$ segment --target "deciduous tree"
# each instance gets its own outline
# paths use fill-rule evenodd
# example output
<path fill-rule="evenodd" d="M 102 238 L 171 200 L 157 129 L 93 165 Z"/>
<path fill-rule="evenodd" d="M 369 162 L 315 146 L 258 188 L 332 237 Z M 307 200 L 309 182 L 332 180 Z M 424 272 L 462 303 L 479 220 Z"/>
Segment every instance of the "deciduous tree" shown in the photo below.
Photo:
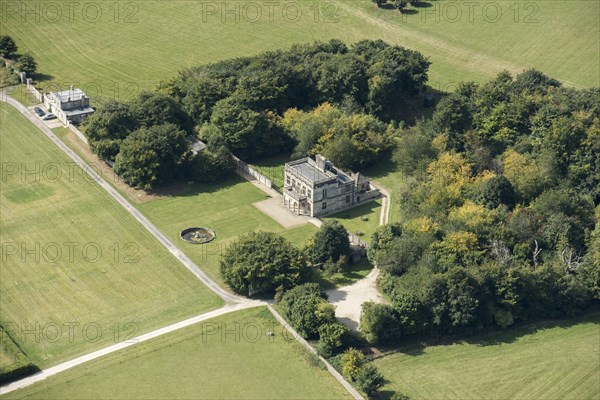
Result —
<path fill-rule="evenodd" d="M 341 256 L 349 254 L 350 248 L 350 244 L 348 232 L 342 224 L 335 220 L 326 221 L 315 235 L 312 241 L 312 245 L 308 250 L 311 261 L 315 263 L 323 263 L 329 260 L 336 262 Z"/>
<path fill-rule="evenodd" d="M 0 36 L 0 54 L 4 57 L 9 58 L 17 52 L 18 48 L 12 37 L 11 37 L 7 35 L 4 35 Z"/>
<path fill-rule="evenodd" d="M 255 232 L 242 236 L 228 247 L 220 261 L 220 273 L 226 283 L 237 293 L 246 295 L 274 293 L 277 288 L 289 289 L 308 280 L 310 271 L 300 250 L 284 238 L 274 233 L 268 232 Z"/>

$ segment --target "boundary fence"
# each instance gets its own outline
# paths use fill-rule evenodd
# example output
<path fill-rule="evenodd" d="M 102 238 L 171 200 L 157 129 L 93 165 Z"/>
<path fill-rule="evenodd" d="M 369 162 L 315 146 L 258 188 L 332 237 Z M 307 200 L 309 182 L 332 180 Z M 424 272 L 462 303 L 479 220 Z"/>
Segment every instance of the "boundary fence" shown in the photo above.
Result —
<path fill-rule="evenodd" d="M 272 190 L 273 186 L 272 181 L 262 174 L 234 155 L 233 157 L 236 163 L 236 171 L 239 175 L 248 180 L 254 180 Z"/>

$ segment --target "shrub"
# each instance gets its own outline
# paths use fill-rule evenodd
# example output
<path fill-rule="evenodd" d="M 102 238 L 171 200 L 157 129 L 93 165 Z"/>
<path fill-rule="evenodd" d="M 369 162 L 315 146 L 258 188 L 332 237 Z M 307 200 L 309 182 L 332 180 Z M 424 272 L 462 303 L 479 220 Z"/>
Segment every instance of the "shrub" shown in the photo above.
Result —
<path fill-rule="evenodd" d="M 360 329 L 370 344 L 385 344 L 399 338 L 401 334 L 401 328 L 394 309 L 392 306 L 384 304 L 378 304 L 371 302 L 367 302 L 362 305 L 360 321 Z"/>
<path fill-rule="evenodd" d="M 37 63 L 33 57 L 33 56 L 27 53 L 20 56 L 18 62 L 18 69 L 23 72 L 24 72 L 28 75 L 34 74 L 37 70 Z"/>
<path fill-rule="evenodd" d="M 350 348 L 341 356 L 342 373 L 346 378 L 353 382 L 357 379 L 364 364 L 365 363 L 364 356 L 360 351 L 354 348 Z"/>
<path fill-rule="evenodd" d="M 3 35 L 1 36 L 0 37 L 0 54 L 4 57 L 10 58 L 13 54 L 15 54 L 18 48 L 12 37 L 11 37 L 7 35 Z"/>
<path fill-rule="evenodd" d="M 330 221 L 326 221 L 315 235 L 313 241 L 312 245 L 309 249 L 310 260 L 315 263 L 324 263 L 331 259 L 335 263 L 343 256 L 349 254 L 350 248 L 350 244 L 347 230 L 342 224 L 337 221 L 334 220 Z"/>
<path fill-rule="evenodd" d="M 356 382 L 355 383 L 358 388 L 366 394 L 370 396 L 375 392 L 382 387 L 385 381 L 384 377 L 374 364 L 365 364 L 360 370 L 356 378 Z"/>
<path fill-rule="evenodd" d="M 326 357 L 329 357 L 345 346 L 350 339 L 349 330 L 346 326 L 340 323 L 330 323 L 320 326 L 318 329 L 320 339 L 319 346 L 321 354 Z"/>
<path fill-rule="evenodd" d="M 335 315 L 334 306 L 328 303 L 326 295 L 318 284 L 314 283 L 308 283 L 296 287 L 285 293 L 281 301 L 280 305 L 282 313 L 290 323 L 299 333 L 303 337 L 309 339 L 314 339 L 318 337 L 319 329 L 322 325 L 335 322 Z"/>

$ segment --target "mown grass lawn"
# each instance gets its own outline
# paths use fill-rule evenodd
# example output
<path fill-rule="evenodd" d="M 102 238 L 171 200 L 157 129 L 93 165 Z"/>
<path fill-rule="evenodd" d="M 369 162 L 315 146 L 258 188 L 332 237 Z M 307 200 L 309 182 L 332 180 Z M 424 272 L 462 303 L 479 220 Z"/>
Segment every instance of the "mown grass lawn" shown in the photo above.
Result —
<path fill-rule="evenodd" d="M 266 199 L 266 195 L 253 185 L 236 177 L 222 183 L 196 185 L 185 195 L 158 199 L 136 205 L 161 231 L 177 244 L 179 248 L 195 262 L 212 278 L 226 288 L 219 271 L 219 261 L 229 245 L 241 235 L 254 231 L 269 231 L 278 233 L 301 248 L 317 232 L 317 228 L 310 223 L 289 229 L 285 228 L 253 206 L 253 203 Z M 326 287 L 343 286 L 365 277 L 373 267 L 365 260 L 358 264 L 351 265 L 348 271 L 327 277 L 317 274 L 316 279 Z M 216 232 L 216 239 L 211 243 L 199 245 L 185 243 L 179 237 L 181 230 L 198 226 L 208 227 Z M 365 224 L 360 226 L 369 227 L 373 220 L 379 221 L 379 206 L 374 208 L 368 222 L 358 221 Z M 377 202 L 372 202 L 369 207 L 377 206 Z"/>
<path fill-rule="evenodd" d="M 379 225 L 381 208 L 381 200 L 375 200 L 348 210 L 342 211 L 322 219 L 325 221 L 330 220 L 337 220 L 351 233 L 358 236 L 367 243 L 371 241 L 371 236 L 375 231 Z"/>
<path fill-rule="evenodd" d="M 34 369 L 30 360 L 4 330 L 0 325 L 0 382 L 3 384 L 15 378 L 15 371 L 22 371 L 26 368 L 33 373 Z M 16 375 L 21 375 L 17 373 Z"/>
<path fill-rule="evenodd" d="M 188 255 L 215 280 L 224 286 L 219 271 L 219 262 L 222 252 L 226 250 L 228 245 L 240 235 L 254 231 L 263 230 L 276 232 L 300 247 L 304 246 L 309 238 L 315 234 L 317 229 L 314 225 L 308 224 L 290 229 L 285 228 L 254 207 L 253 203 L 266 199 L 265 193 L 237 176 L 228 181 L 216 184 L 197 184 L 189 186 L 183 195 L 173 195 L 145 201 L 136 205 L 158 226 Z M 315 279 L 327 288 L 347 285 L 366 276 L 373 267 L 366 259 L 360 263 L 351 265 L 348 270 L 325 277 L 317 273 Z M 180 241 L 179 234 L 183 227 L 204 223 L 210 223 L 212 227 L 219 227 L 219 233 L 213 242 L 203 245 L 193 245 Z M 86 160 L 86 156 L 65 136 L 70 132 L 64 128 L 58 128 L 53 130 L 64 142 Z M 279 164 L 283 172 L 282 157 L 277 157 L 278 162 L 273 158 L 266 162 L 277 169 Z M 122 190 L 123 186 L 116 185 L 109 179 L 115 188 L 135 203 L 136 199 L 131 197 L 131 193 Z M 363 222 L 363 226 L 370 225 Z"/>
<path fill-rule="evenodd" d="M 495 1 L 489 0 L 473 3 L 446 0 L 422 1 L 421 6 L 402 15 L 394 11 L 377 9 L 370 0 L 342 2 L 350 14 L 362 17 L 364 30 L 367 25 L 377 26 L 382 38 L 422 52 L 432 60 L 430 83 L 434 88 L 449 91 L 453 90 L 458 82 L 467 80 L 485 81 L 504 68 L 514 73 L 532 66 L 570 86 L 587 87 L 596 87 L 600 85 L 598 70 L 600 63 L 600 23 L 598 17 L 600 10 L 600 2 L 580 0 L 558 1 L 516 2 L 507 0 Z"/>
<path fill-rule="evenodd" d="M 453 344 L 410 349 L 377 359 L 375 363 L 389 381 L 382 390 L 388 394 L 398 390 L 414 399 L 600 399 L 600 312 L 595 313 L 572 321 L 540 322 L 484 338 L 477 338 Z"/>
<path fill-rule="evenodd" d="M 175 398 L 248 399 L 341 399 L 350 397 L 343 387 L 321 366 L 315 364 L 314 356 L 307 354 L 294 339 L 285 332 L 265 307 L 260 307 L 241 311 L 216 318 L 152 340 L 67 371 L 27 388 L 5 395 L 6 399 L 30 398 L 41 399 Z M 267 330 L 272 330 L 275 336 L 266 336 Z"/>
<path fill-rule="evenodd" d="M 295 43 L 339 38 L 350 43 L 363 39 L 381 39 L 420 51 L 432 61 L 430 84 L 438 90 L 452 90 L 459 81 L 472 80 L 484 82 L 505 68 L 514 72 L 533 66 L 570 85 L 585 87 L 600 85 L 597 67 L 600 63 L 599 45 L 598 2 L 581 0 L 532 2 L 496 1 L 477 2 L 471 13 L 469 4 L 446 1 L 422 1 L 423 8 L 402 15 L 394 10 L 378 10 L 371 0 L 316 2 L 296 2 L 284 10 L 287 3 L 278 3 L 271 12 L 267 3 L 241 1 L 229 6 L 235 11 L 225 14 L 225 2 L 184 1 L 132 1 L 124 3 L 99 2 L 93 7 L 82 4 L 76 5 L 73 15 L 68 11 L 73 2 L 53 2 L 54 7 L 43 1 L 30 5 L 23 10 L 4 9 L 1 32 L 15 37 L 20 52 L 31 52 L 38 62 L 40 75 L 33 77 L 43 87 L 61 87 L 66 90 L 71 84 L 82 88 L 95 100 L 103 98 L 129 99 L 141 90 L 154 88 L 161 81 L 172 78 L 181 69 L 229 58 L 257 54 L 264 51 L 289 47 Z"/>
<path fill-rule="evenodd" d="M 266 158 L 256 162 L 252 164 L 252 168 L 253 167 L 272 181 L 274 185 L 276 185 L 280 192 L 283 188 L 284 184 L 283 180 L 284 178 L 284 173 L 285 163 L 291 161 L 291 154 L 281 154 L 275 156 Z"/>
<path fill-rule="evenodd" d="M 402 194 L 405 189 L 405 175 L 399 171 L 396 165 L 388 158 L 381 161 L 375 165 L 365 170 L 364 173 L 377 184 L 388 190 L 391 196 L 389 216 L 389 223 L 394 223 L 401 222 L 401 200 Z"/>
<path fill-rule="evenodd" d="M 185 195 L 159 199 L 136 205 L 166 235 L 177 244 L 180 249 L 193 260 L 212 278 L 224 286 L 224 283 L 219 272 L 219 259 L 230 243 L 241 235 L 254 231 L 269 231 L 278 233 L 301 247 L 318 229 L 309 223 L 288 230 L 252 205 L 267 198 L 265 193 L 251 184 L 236 176 L 225 182 L 213 184 L 196 185 Z M 180 238 L 180 232 L 186 227 L 209 227 L 216 232 L 216 238 L 212 243 L 197 245 L 183 242 Z"/>
<path fill-rule="evenodd" d="M 2 168 L 0 191 L 0 237 L 2 244 L 2 267 L 0 271 L 0 323 L 31 360 L 40 366 L 45 367 L 87 351 L 110 344 L 134 333 L 138 334 L 219 307 L 223 302 L 204 286 L 118 204 L 64 155 L 52 142 L 13 108 L 3 103 L 0 107 L 0 132 Z"/>

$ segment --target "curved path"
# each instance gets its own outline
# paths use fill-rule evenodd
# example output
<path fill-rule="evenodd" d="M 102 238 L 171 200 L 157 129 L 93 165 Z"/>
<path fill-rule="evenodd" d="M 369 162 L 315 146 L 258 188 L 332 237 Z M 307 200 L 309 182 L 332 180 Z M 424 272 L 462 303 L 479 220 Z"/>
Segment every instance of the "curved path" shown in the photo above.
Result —
<path fill-rule="evenodd" d="M 362 308 L 362 304 L 369 301 L 379 303 L 383 302 L 383 297 L 379 292 L 376 285 L 376 280 L 379 274 L 379 270 L 373 267 L 373 270 L 364 278 L 350 285 L 326 291 L 328 297 L 328 301 L 336 306 L 335 314 L 337 319 L 351 329 L 358 330 L 360 321 L 360 316 Z"/>
<path fill-rule="evenodd" d="M 382 296 L 377 289 L 376 281 L 379 274 L 379 269 L 375 266 L 371 272 L 364 278 L 347 286 L 337 288 L 326 291 L 329 301 L 336 306 L 335 314 L 337 319 L 353 330 L 358 330 L 360 321 L 360 316 L 362 308 L 362 304 L 369 301 L 380 303 L 384 301 Z M 379 187 L 382 197 L 382 206 L 380 214 L 380 225 L 388 224 L 391 201 L 391 197 L 389 192 L 383 188 Z"/>
<path fill-rule="evenodd" d="M 222 288 L 202 271 L 195 263 L 184 254 L 145 217 L 95 171 L 57 137 L 42 121 L 37 118 L 22 104 L 7 94 L 5 90 L 0 90 L 0 101 L 5 102 L 14 107 L 31 122 L 36 126 L 56 145 L 75 162 L 140 223 L 188 269 L 198 279 L 228 304 L 222 308 L 199 315 L 144 334 L 126 341 L 115 344 L 52 367 L 30 376 L 0 387 L 0 395 L 22 388 L 79 365 L 131 346 L 186 327 L 218 316 L 248 308 L 266 305 L 276 318 L 300 343 L 311 351 L 316 352 L 306 341 L 299 340 L 300 337 L 267 302 L 252 300 L 229 293 Z M 362 396 L 324 359 L 320 357 L 327 369 L 340 384 L 357 400 L 363 400 Z"/>
<path fill-rule="evenodd" d="M 258 306 L 252 302 L 247 302 L 232 305 L 228 305 L 219 309 L 196 316 L 130 339 L 101 349 L 76 358 L 41 371 L 37 373 L 4 386 L 0 387 L 0 396 L 18 389 L 24 388 L 52 376 L 82 364 L 137 344 L 189 326 L 210 319 L 226 314 L 248 308 Z"/>

